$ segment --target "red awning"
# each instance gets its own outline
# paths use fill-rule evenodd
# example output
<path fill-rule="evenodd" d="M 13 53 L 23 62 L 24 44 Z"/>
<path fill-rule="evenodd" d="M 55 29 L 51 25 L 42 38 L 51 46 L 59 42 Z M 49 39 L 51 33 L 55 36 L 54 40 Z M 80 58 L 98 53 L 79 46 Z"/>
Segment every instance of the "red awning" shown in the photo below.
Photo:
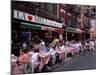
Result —
<path fill-rule="evenodd" d="M 55 28 L 51 27 L 43 26 L 41 28 L 42 30 L 46 30 L 55 31 Z"/>
<path fill-rule="evenodd" d="M 62 33 L 63 34 L 64 33 L 64 29 L 60 29 L 56 28 L 55 31 L 56 32 Z"/>
<path fill-rule="evenodd" d="M 56 32 L 63 34 L 64 33 L 64 29 L 55 28 L 51 27 L 43 26 L 40 28 L 43 30 L 48 30 Z"/>

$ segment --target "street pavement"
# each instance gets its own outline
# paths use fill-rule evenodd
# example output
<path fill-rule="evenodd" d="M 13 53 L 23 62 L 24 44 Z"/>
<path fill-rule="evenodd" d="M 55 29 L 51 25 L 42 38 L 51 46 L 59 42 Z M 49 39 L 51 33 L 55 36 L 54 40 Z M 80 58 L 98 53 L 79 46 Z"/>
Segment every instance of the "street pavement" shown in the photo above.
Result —
<path fill-rule="evenodd" d="M 66 71 L 70 71 L 81 70 L 85 70 L 96 69 L 96 53 L 90 53 L 92 52 L 85 54 L 87 55 L 82 55 L 74 57 L 68 61 L 65 61 L 64 64 L 61 65 L 51 70 L 53 71 L 50 72 L 55 72 Z"/>

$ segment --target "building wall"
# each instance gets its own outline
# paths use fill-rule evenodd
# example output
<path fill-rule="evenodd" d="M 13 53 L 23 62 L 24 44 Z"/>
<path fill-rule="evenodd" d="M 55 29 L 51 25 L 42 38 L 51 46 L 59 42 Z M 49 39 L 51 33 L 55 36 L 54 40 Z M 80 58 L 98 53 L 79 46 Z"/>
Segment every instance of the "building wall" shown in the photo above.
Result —
<path fill-rule="evenodd" d="M 80 33 L 82 34 L 77 35 L 77 39 L 85 39 L 85 36 L 87 36 L 87 34 L 91 34 L 87 31 L 90 31 L 91 26 L 90 22 L 91 18 L 91 9 L 96 8 L 91 6 L 78 5 L 62 4 L 48 3 L 34 2 L 30 2 L 12 1 L 12 10 L 16 9 L 17 10 L 31 14 L 40 16 L 41 17 L 52 20 L 58 22 L 63 23 L 64 26 L 62 27 L 65 29 L 68 27 L 77 28 L 82 30 L 86 32 Z M 66 35 L 67 37 L 67 34 Z"/>
<path fill-rule="evenodd" d="M 16 1 L 12 1 L 12 10 L 14 10 L 14 9 L 24 12 L 35 15 L 37 15 L 41 17 L 49 19 L 54 21 L 61 22 L 57 17 L 57 5 L 53 3 L 48 3 L 34 2 L 30 2 Z M 27 10 L 26 11 L 26 9 L 27 9 Z M 12 11 L 12 12 L 13 12 L 14 11 Z"/>
<path fill-rule="evenodd" d="M 65 21 L 66 27 L 68 27 L 77 28 L 83 31 L 85 31 L 79 34 L 79 32 L 76 37 L 78 37 L 76 38 L 80 40 L 89 39 L 90 38 L 90 34 L 91 24 L 90 25 L 91 17 L 91 9 L 95 7 L 94 6 L 82 5 L 71 5 L 67 4 L 65 5 L 61 4 L 63 5 L 59 5 L 59 10 L 60 14 L 59 12 L 59 18 L 62 19 L 60 10 L 62 9 L 66 11 L 67 12 L 63 15 L 65 15 L 64 19 L 65 17 Z"/>
<path fill-rule="evenodd" d="M 67 25 L 68 18 L 67 13 L 68 11 L 65 4 L 57 4 L 57 18 L 64 24 L 62 25 Z"/>

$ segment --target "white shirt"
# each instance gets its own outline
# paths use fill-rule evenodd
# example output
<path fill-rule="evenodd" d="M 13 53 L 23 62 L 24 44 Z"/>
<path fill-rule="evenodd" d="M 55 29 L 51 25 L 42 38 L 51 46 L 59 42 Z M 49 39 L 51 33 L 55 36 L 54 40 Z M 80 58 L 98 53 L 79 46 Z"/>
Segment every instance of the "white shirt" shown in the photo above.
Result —
<path fill-rule="evenodd" d="M 43 41 L 40 43 L 43 45 L 45 45 L 45 42 Z"/>
<path fill-rule="evenodd" d="M 56 51 L 52 48 L 50 48 L 50 53 L 51 55 L 55 55 Z"/>
<path fill-rule="evenodd" d="M 64 46 L 65 47 L 63 44 L 60 48 L 62 50 L 64 50 Z"/>
<path fill-rule="evenodd" d="M 23 45 L 24 50 L 27 46 L 24 42 Z"/>
<path fill-rule="evenodd" d="M 31 61 L 33 64 L 37 64 L 38 62 L 38 52 L 34 53 L 32 55 Z"/>
<path fill-rule="evenodd" d="M 31 52 L 28 52 L 29 57 L 30 55 L 30 62 L 33 64 L 37 64 L 38 62 L 38 52 L 34 53 L 34 51 L 30 51 Z"/>
<path fill-rule="evenodd" d="M 76 44 L 73 44 L 72 47 L 76 47 Z"/>
<path fill-rule="evenodd" d="M 82 45 L 80 42 L 79 44 L 80 48 Z"/>
<path fill-rule="evenodd" d="M 34 51 L 29 51 L 27 54 L 31 56 L 34 54 Z"/>
<path fill-rule="evenodd" d="M 90 45 L 93 46 L 94 46 L 94 44 L 91 40 Z"/>
<path fill-rule="evenodd" d="M 59 40 L 63 40 L 63 37 L 61 33 L 59 36 Z"/>

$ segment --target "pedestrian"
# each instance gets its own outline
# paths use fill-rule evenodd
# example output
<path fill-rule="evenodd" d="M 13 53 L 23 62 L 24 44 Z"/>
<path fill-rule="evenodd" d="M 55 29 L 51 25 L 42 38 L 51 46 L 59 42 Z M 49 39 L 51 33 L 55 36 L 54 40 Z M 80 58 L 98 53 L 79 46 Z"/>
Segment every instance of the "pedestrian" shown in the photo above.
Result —
<path fill-rule="evenodd" d="M 32 73 L 36 70 L 34 69 L 39 70 L 39 65 L 40 61 L 39 54 L 39 49 L 35 49 L 33 53 L 32 54 L 31 60 L 32 66 Z"/>
<path fill-rule="evenodd" d="M 23 49 L 20 49 L 20 56 L 18 58 L 18 62 L 17 60 L 19 69 L 20 72 L 18 73 L 27 73 L 27 68 L 28 56 L 26 53 L 27 52 Z"/>
<path fill-rule="evenodd" d="M 89 50 L 93 52 L 95 49 L 94 42 L 92 41 L 89 42 L 90 46 L 89 49 L 91 49 Z"/>
<path fill-rule="evenodd" d="M 56 60 L 56 55 L 55 46 L 52 44 L 50 44 L 50 49 L 51 59 L 51 63 L 54 64 L 55 64 Z"/>

